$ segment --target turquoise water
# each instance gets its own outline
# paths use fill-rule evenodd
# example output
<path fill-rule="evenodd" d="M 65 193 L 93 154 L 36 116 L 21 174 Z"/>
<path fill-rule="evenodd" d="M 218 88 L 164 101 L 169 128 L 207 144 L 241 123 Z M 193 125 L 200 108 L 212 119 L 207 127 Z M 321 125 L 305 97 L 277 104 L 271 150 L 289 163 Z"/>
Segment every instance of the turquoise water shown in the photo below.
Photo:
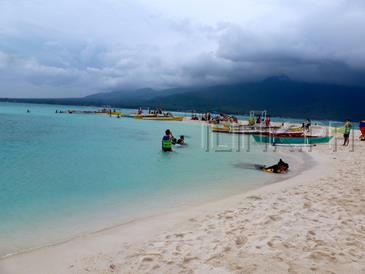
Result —
<path fill-rule="evenodd" d="M 146 216 L 160 213 L 230 195 L 267 183 L 273 176 L 250 169 L 237 168 L 241 163 L 263 163 L 268 164 L 277 161 L 278 155 L 263 152 L 253 144 L 248 153 L 244 147 L 238 152 L 237 142 L 232 135 L 219 135 L 219 148 L 217 144 L 217 136 L 212 134 L 208 152 L 206 128 L 196 124 L 177 122 L 144 121 L 126 118 L 118 119 L 100 115 L 55 114 L 55 109 L 87 109 L 83 107 L 0 103 L 0 256 L 68 239 L 80 234 L 93 231 Z M 186 136 L 187 147 L 177 148 L 171 153 L 161 153 L 161 138 L 166 128 L 170 128 L 176 136 L 182 134 Z M 233 150 L 229 152 L 231 145 L 235 144 Z M 28 108 L 32 113 L 25 113 Z"/>

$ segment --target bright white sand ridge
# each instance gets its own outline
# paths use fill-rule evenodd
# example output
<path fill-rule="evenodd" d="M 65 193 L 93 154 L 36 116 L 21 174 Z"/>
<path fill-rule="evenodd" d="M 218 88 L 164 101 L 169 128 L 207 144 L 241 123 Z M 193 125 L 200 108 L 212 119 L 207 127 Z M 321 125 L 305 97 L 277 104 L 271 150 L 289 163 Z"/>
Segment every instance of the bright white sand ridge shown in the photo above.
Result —
<path fill-rule="evenodd" d="M 356 141 L 354 153 L 349 148 L 339 147 L 337 152 L 325 145 L 315 147 L 313 152 L 309 154 L 319 163 L 314 167 L 291 179 L 227 199 L 176 213 L 153 217 L 127 225 L 100 232 L 59 245 L 8 258 L 0 262 L 0 273 L 365 273 L 365 164 L 364 160 L 365 142 Z"/>

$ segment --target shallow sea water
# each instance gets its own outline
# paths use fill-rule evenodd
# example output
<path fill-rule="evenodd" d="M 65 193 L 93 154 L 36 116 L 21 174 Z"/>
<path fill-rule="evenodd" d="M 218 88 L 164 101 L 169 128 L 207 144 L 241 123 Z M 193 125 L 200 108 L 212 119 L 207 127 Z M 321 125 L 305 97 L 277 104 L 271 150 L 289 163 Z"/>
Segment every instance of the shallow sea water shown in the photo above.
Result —
<path fill-rule="evenodd" d="M 263 185 L 272 179 L 272 175 L 249 168 L 254 164 L 270 164 L 278 161 L 278 154 L 265 152 L 251 140 L 248 153 L 247 138 L 238 140 L 236 136 L 211 134 L 206 127 L 197 124 L 182 122 L 145 121 L 126 118 L 119 119 L 102 115 L 56 114 L 54 110 L 78 109 L 83 110 L 91 108 L 47 105 L 0 103 L 0 256 L 68 239 L 78 235 L 147 216 L 205 202 L 210 200 L 224 197 Z M 172 153 L 162 153 L 161 148 L 161 138 L 166 128 L 171 129 L 175 136 L 184 135 L 188 145 L 184 147 L 176 147 Z"/>

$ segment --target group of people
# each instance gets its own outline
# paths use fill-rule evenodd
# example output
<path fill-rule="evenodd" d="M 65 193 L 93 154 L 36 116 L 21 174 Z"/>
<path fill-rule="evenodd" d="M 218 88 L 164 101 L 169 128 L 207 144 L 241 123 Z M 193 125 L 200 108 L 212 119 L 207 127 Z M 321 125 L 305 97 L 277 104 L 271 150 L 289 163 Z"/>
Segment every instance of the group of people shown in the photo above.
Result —
<path fill-rule="evenodd" d="M 165 132 L 165 134 L 162 139 L 162 150 L 165 152 L 171 152 L 172 150 L 173 145 L 177 145 L 175 144 L 182 145 L 186 145 L 185 140 L 185 138 L 182 134 L 179 139 L 176 139 L 173 135 L 172 133 L 168 128 Z"/>
<path fill-rule="evenodd" d="M 271 120 L 270 116 L 266 116 L 266 117 L 267 118 L 263 119 L 260 114 L 257 118 L 253 117 L 249 118 L 248 123 L 251 126 L 259 125 L 260 126 L 264 125 L 266 127 L 270 127 L 271 125 Z"/>
<path fill-rule="evenodd" d="M 154 110 L 149 109 L 148 114 L 156 115 L 160 115 L 164 114 L 162 109 L 160 108 L 158 108 Z"/>
<path fill-rule="evenodd" d="M 234 116 L 221 113 L 217 115 L 213 116 L 210 112 L 202 114 L 201 121 L 205 121 L 209 123 L 216 124 L 218 124 L 222 122 L 238 123 L 238 118 Z M 193 112 L 191 120 L 200 120 L 197 114 Z"/>
<path fill-rule="evenodd" d="M 173 135 L 170 129 L 165 130 L 165 134 L 162 139 L 162 151 L 165 152 L 172 152 L 173 150 L 173 146 L 177 144 L 180 145 L 186 145 L 184 136 L 182 134 L 179 139 L 176 139 Z M 263 166 L 260 168 L 264 171 L 272 173 L 276 173 L 283 174 L 288 172 L 289 166 L 287 163 L 285 163 L 281 158 L 278 163 L 272 166 L 266 167 L 267 166 Z"/>
<path fill-rule="evenodd" d="M 167 129 L 162 139 L 162 149 L 164 152 L 168 152 L 172 151 L 173 145 L 177 144 L 181 145 L 185 145 L 184 135 L 177 139 L 175 138 L 172 133 L 169 129 Z M 261 167 L 262 170 L 267 172 L 283 174 L 283 173 L 287 173 L 289 169 L 289 165 L 280 159 L 278 163 L 274 165 L 267 167 L 265 166 Z M 344 141 L 343 146 L 348 146 L 350 141 L 350 137 L 351 131 L 353 127 L 352 122 L 348 118 L 344 125 Z M 365 142 L 365 120 L 360 122 L 360 129 L 361 133 L 360 140 Z M 311 122 L 307 118 L 302 125 L 303 130 L 310 131 Z M 202 118 L 202 120 L 211 121 L 212 119 L 210 113 L 206 113 Z M 268 116 L 265 121 L 265 126 L 270 126 L 270 116 Z M 257 117 L 256 123 L 262 123 L 261 117 Z"/>

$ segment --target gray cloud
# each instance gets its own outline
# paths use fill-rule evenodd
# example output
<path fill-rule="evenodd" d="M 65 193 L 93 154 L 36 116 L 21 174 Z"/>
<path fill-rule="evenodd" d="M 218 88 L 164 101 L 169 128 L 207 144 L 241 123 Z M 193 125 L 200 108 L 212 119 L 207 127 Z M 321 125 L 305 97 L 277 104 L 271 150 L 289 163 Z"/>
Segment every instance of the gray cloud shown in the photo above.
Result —
<path fill-rule="evenodd" d="M 0 96 L 38 96 L 51 97 L 84 95 L 104 90 L 145 87 L 163 88 L 179 86 L 202 85 L 258 80 L 272 75 L 284 73 L 296 80 L 348 84 L 365 86 L 365 28 L 365 5 L 363 1 L 326 0 L 320 1 L 308 0 L 290 1 L 286 0 L 230 1 L 224 4 L 220 1 L 175 1 L 171 4 L 164 1 L 131 1 L 99 0 L 91 2 L 87 0 L 54 2 L 40 0 L 36 1 L 0 1 Z"/>

